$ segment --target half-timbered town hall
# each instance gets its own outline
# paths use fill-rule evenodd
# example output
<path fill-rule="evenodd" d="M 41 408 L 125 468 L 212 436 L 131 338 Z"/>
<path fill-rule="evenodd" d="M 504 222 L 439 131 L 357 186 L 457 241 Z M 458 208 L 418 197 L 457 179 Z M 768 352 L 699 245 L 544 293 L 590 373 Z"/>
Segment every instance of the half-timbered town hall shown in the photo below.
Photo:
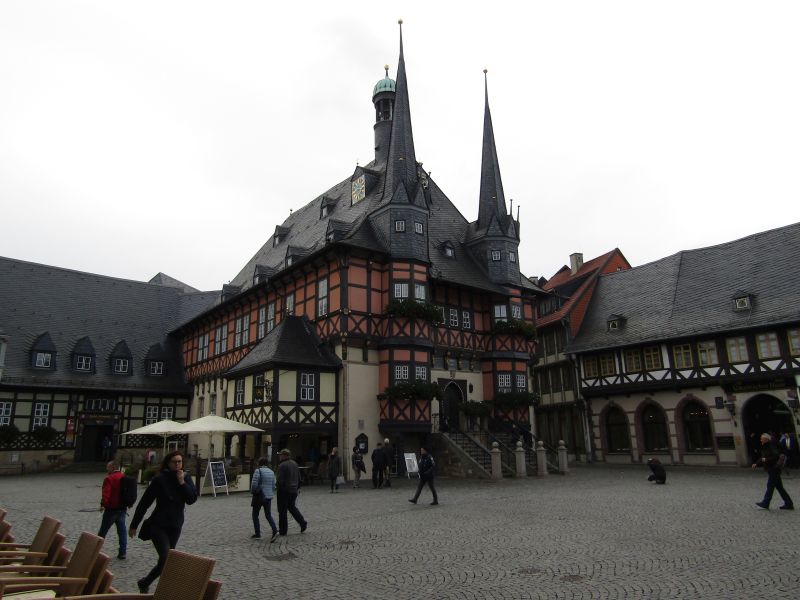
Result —
<path fill-rule="evenodd" d="M 416 449 L 431 432 L 512 420 L 527 428 L 531 420 L 530 368 L 533 355 L 533 298 L 542 291 L 520 272 L 520 221 L 507 208 L 486 90 L 483 141 L 475 139 L 475 152 L 482 151 L 480 188 L 475 190 L 475 217 L 472 221 L 460 213 L 419 162 L 415 148 L 401 31 L 397 78 L 383 77 L 372 88 L 374 160 L 355 169 L 290 215 L 232 280 L 210 299 L 174 281 L 135 283 L 10 261 L 5 266 L 19 292 L 1 308 L 6 371 L 0 381 L 0 416 L 24 434 L 13 443 L 20 449 L 73 452 L 73 459 L 97 458 L 104 438 L 111 437 L 115 447 L 134 449 L 145 441 L 119 437 L 126 430 L 166 416 L 181 420 L 213 413 L 256 426 L 260 433 L 212 439 L 213 449 L 204 435 L 189 439 L 189 453 L 257 457 L 287 446 L 302 460 L 311 461 L 338 445 L 345 454 L 356 444 L 366 453 L 388 437 L 397 469 L 404 448 Z M 66 282 L 58 312 L 53 297 L 24 310 L 27 289 L 57 280 Z M 58 431 L 55 441 L 35 440 L 34 431 L 45 425 Z M 70 448 L 76 427 L 86 441 L 77 451 Z M 497 398 L 496 410 L 467 409 Z M 106 290 L 126 290 L 111 299 Z M 52 274 L 32 276 L 36 268 Z"/>

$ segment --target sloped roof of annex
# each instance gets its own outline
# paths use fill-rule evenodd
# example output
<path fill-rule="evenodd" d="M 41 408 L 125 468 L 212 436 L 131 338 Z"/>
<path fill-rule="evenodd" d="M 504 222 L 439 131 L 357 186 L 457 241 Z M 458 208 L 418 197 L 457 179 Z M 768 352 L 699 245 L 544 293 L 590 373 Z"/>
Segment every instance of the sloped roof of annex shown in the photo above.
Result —
<path fill-rule="evenodd" d="M 627 346 L 656 341 L 691 337 L 791 323 L 800 321 L 800 305 L 797 301 L 800 278 L 796 264 L 800 251 L 800 222 L 787 226 L 754 234 L 737 240 L 709 247 L 684 251 L 632 269 L 600 276 L 591 304 L 577 337 L 567 348 L 567 352 L 581 352 Z M 745 289 L 753 300 L 750 310 L 734 311 L 734 296 Z M 624 327 L 615 331 L 608 331 L 608 315 L 622 315 L 626 320 Z"/>

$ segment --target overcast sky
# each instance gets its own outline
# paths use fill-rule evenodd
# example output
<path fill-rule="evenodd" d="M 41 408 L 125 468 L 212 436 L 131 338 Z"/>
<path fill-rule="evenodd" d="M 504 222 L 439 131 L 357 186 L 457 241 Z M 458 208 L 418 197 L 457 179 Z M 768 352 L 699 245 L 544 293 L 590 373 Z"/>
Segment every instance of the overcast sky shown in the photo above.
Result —
<path fill-rule="evenodd" d="M 483 111 L 483 68 L 489 68 L 489 95 L 506 198 L 519 205 L 522 225 L 521 266 L 525 274 L 550 277 L 577 251 L 588 259 L 618 246 L 635 266 L 687 249 L 715 244 L 800 220 L 800 3 L 795 1 L 557 2 L 490 3 L 477 10 L 462 2 L 177 2 L 173 1 L 87 2 L 1 1 L 0 6 L 0 256 L 145 281 L 161 270 L 199 289 L 217 289 L 232 279 L 289 213 L 312 200 L 373 157 L 371 91 L 387 63 L 394 78 L 398 53 L 398 18 L 402 18 L 416 157 L 469 221 L 477 218 Z"/>

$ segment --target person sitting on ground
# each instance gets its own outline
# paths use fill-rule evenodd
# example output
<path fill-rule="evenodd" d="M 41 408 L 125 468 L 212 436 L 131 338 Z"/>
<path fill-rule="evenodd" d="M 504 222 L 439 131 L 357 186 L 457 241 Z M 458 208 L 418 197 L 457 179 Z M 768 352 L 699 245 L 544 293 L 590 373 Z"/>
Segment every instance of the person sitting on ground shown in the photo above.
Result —
<path fill-rule="evenodd" d="M 648 481 L 653 481 L 657 484 L 665 484 L 666 480 L 666 473 L 664 468 L 660 461 L 656 458 L 650 458 L 647 462 L 652 474 L 648 477 Z"/>

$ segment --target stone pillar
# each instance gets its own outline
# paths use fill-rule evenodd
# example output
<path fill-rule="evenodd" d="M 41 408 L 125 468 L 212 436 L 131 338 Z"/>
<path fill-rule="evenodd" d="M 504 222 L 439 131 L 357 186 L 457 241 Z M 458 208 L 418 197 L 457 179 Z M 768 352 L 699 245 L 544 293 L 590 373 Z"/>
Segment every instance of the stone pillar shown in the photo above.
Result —
<path fill-rule="evenodd" d="M 516 445 L 515 453 L 516 473 L 516 477 L 527 477 L 527 471 L 525 457 L 525 451 L 522 442 L 518 441 Z"/>
<path fill-rule="evenodd" d="M 565 474 L 569 472 L 567 453 L 567 449 L 565 444 L 563 440 L 559 440 L 558 445 L 558 465 L 560 474 Z"/>
<path fill-rule="evenodd" d="M 538 476 L 546 476 L 548 475 L 546 459 L 546 451 L 544 447 L 544 443 L 541 441 L 537 442 L 537 447 L 536 451 L 537 455 L 537 466 Z"/>
<path fill-rule="evenodd" d="M 498 442 L 493 442 L 491 452 L 491 475 L 493 479 L 502 479 L 502 472 L 501 453 Z"/>

